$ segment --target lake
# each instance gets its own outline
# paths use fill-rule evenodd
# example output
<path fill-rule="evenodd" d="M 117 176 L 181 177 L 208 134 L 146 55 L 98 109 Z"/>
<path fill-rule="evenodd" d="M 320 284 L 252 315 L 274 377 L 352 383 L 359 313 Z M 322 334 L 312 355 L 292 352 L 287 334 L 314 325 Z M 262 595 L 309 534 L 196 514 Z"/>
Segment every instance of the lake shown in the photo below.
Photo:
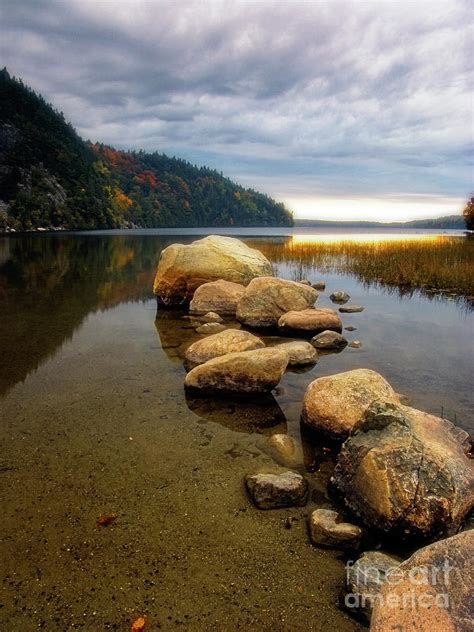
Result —
<path fill-rule="evenodd" d="M 207 400 L 185 396 L 183 352 L 198 337 L 183 313 L 158 310 L 151 290 L 159 252 L 170 243 L 191 241 L 209 229 L 115 231 L 68 234 L 31 234 L 0 237 L 0 350 L 1 481 L 3 508 L 1 527 L 3 581 L 0 614 L 0 629 L 46 629 L 123 630 L 137 614 L 146 613 L 151 629 L 216 630 L 358 630 L 363 628 L 337 606 L 344 580 L 345 558 L 338 552 L 311 547 L 306 534 L 306 517 L 312 507 L 329 503 L 326 485 L 334 461 L 332 454 L 301 437 L 299 420 L 304 389 L 316 377 L 360 367 L 377 370 L 416 407 L 452 420 L 473 432 L 473 312 L 463 300 L 369 282 L 346 272 L 322 270 L 288 255 L 287 243 L 317 243 L 318 239 L 355 238 L 334 230 L 329 234 L 302 228 L 212 230 L 241 237 L 271 257 L 279 277 L 327 281 L 316 306 L 329 307 L 331 291 L 344 290 L 366 311 L 344 315 L 343 323 L 357 328 L 344 334 L 350 340 L 360 340 L 363 347 L 322 356 L 315 368 L 288 371 L 271 398 L 258 401 Z M 266 435 L 284 431 L 303 443 L 312 496 L 308 507 L 259 512 L 247 500 L 242 481 L 247 473 L 276 467 L 264 444 Z M 113 512 L 118 518 L 107 528 L 96 527 L 97 516 Z M 414 231 L 396 232 L 398 238 L 412 239 Z M 363 231 L 372 239 L 381 239 L 372 231 Z M 416 231 L 421 238 L 431 231 Z"/>

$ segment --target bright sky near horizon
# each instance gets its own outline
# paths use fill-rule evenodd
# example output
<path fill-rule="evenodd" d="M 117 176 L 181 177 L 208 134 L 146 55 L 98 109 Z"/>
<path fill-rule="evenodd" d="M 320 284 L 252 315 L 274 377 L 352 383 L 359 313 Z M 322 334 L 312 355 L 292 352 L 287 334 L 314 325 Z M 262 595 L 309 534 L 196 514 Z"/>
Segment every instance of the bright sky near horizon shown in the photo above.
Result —
<path fill-rule="evenodd" d="M 83 137 L 123 148 L 157 150 L 217 169 L 233 179 L 284 201 L 299 218 L 398 221 L 459 213 L 472 190 L 472 146 L 473 142 L 472 79 L 473 5 L 467 0 L 368 1 L 304 0 L 133 0 L 3 0 L 0 6 L 0 64 L 39 92 L 68 118 Z"/>

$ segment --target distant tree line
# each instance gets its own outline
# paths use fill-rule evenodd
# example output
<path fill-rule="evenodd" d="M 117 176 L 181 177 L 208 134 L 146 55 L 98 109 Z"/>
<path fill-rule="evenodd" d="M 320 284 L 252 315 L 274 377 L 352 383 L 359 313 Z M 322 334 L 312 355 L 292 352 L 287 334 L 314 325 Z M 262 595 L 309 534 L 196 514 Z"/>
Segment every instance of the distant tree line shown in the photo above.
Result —
<path fill-rule="evenodd" d="M 293 216 L 284 206 L 267 196 L 239 186 L 215 170 L 195 166 L 183 160 L 156 153 L 120 151 L 104 145 L 85 142 L 65 119 L 62 113 L 55 110 L 39 95 L 3 69 L 0 73 L 0 223 L 21 230 L 37 228 L 61 227 L 72 229 L 112 228 L 132 225 L 141 227 L 194 226 L 292 226 Z"/>

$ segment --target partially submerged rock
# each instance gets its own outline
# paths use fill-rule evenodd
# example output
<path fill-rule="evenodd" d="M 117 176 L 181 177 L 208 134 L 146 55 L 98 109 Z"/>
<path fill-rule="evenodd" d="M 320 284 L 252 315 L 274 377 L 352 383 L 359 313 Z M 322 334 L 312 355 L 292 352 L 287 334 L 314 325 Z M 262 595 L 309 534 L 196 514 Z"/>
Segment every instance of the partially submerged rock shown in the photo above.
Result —
<path fill-rule="evenodd" d="M 209 311 L 202 316 L 201 315 L 200 320 L 205 323 L 208 322 L 215 322 L 222 323 L 223 321 L 222 317 L 218 314 L 215 312 Z"/>
<path fill-rule="evenodd" d="M 342 323 L 340 318 L 336 311 L 328 308 L 311 308 L 300 310 L 292 310 L 287 312 L 278 319 L 278 326 L 281 332 L 285 334 L 291 334 L 311 337 L 326 330 L 330 330 L 342 332 Z"/>
<path fill-rule="evenodd" d="M 465 453 L 465 433 L 445 420 L 395 402 L 382 400 L 373 403 L 342 447 L 332 479 L 333 485 L 341 494 L 347 507 L 362 519 L 368 527 L 406 538 L 433 538 L 456 533 L 466 515 L 474 507 L 474 464 Z"/>
<path fill-rule="evenodd" d="M 358 526 L 344 521 L 341 515 L 336 511 L 331 509 L 319 508 L 312 512 L 309 518 L 309 531 L 311 540 L 315 545 L 319 546 L 343 549 L 358 549 L 360 545 L 363 534 L 362 529 Z"/>
<path fill-rule="evenodd" d="M 338 349 L 343 349 L 348 343 L 347 339 L 343 337 L 340 333 L 334 331 L 326 330 L 315 336 L 311 340 L 311 345 L 317 349 L 327 350 Z"/>
<path fill-rule="evenodd" d="M 279 382 L 285 371 L 290 358 L 286 352 L 273 348 L 265 348 L 244 352 L 230 353 L 223 356 L 214 358 L 194 368 L 186 375 L 185 386 L 206 393 L 239 393 L 243 394 L 268 392 L 272 390 Z"/>
<path fill-rule="evenodd" d="M 278 344 L 274 347 L 286 351 L 289 356 L 289 366 L 304 366 L 316 364 L 318 360 L 318 354 L 316 350 L 309 342 L 301 340 Z"/>
<path fill-rule="evenodd" d="M 221 315 L 235 315 L 238 302 L 243 295 L 245 290 L 245 286 L 241 284 L 221 279 L 203 284 L 197 288 L 190 303 L 189 309 L 190 313 L 201 314 L 211 311 L 215 312 Z"/>
<path fill-rule="evenodd" d="M 417 551 L 399 566 L 392 579 L 384 583 L 374 604 L 370 632 L 392 632 L 396 630 L 423 632 L 471 632 L 474 628 L 474 617 L 472 588 L 474 584 L 474 530 L 469 530 L 449 538 L 436 542 Z"/>
<path fill-rule="evenodd" d="M 250 496 L 257 507 L 261 509 L 269 509 L 296 506 L 303 506 L 307 503 L 308 489 L 308 484 L 304 477 L 292 471 L 288 471 L 281 474 L 260 474 L 248 475 L 245 480 L 246 486 Z"/>
<path fill-rule="evenodd" d="M 236 315 L 238 320 L 251 327 L 269 327 L 276 326 L 281 315 L 291 309 L 302 310 L 313 305 L 317 298 L 318 294 L 313 288 L 297 282 L 270 277 L 260 277 L 252 280 L 247 287 L 244 294 L 238 303 Z"/>
<path fill-rule="evenodd" d="M 350 300 L 351 296 L 347 293 L 343 291 L 338 291 L 331 293 L 329 297 L 333 302 L 338 303 L 345 303 Z"/>
<path fill-rule="evenodd" d="M 344 597 L 344 605 L 351 612 L 362 616 L 366 622 L 370 622 L 371 614 L 379 593 L 386 582 L 396 579 L 401 561 L 393 556 L 377 551 L 369 551 L 364 553 L 352 564 L 346 564 L 346 593 Z"/>
<path fill-rule="evenodd" d="M 196 365 L 204 363 L 213 358 L 222 356 L 231 353 L 248 351 L 265 347 L 265 343 L 258 337 L 248 332 L 235 329 L 225 329 L 225 330 L 197 341 L 190 346 L 186 352 L 185 357 L 189 365 Z"/>
<path fill-rule="evenodd" d="M 223 324 L 215 322 L 208 322 L 196 327 L 195 331 L 202 335 L 210 335 L 225 331 L 227 329 Z"/>
<path fill-rule="evenodd" d="M 203 284 L 210 281 L 223 280 L 246 285 L 254 278 L 258 276 L 270 276 L 272 272 L 272 266 L 266 257 L 257 250 L 248 247 L 240 240 L 223 236 L 211 235 L 187 245 L 179 244 L 172 244 L 163 250 L 160 256 L 154 284 L 154 293 L 162 304 L 169 306 L 184 304 L 192 299 L 196 289 Z"/>
<path fill-rule="evenodd" d="M 326 283 L 323 281 L 319 281 L 314 283 L 313 282 L 312 287 L 315 289 L 319 291 L 324 291 L 326 287 Z"/>
<path fill-rule="evenodd" d="M 357 305 L 353 304 L 355 305 L 349 305 L 343 306 L 339 308 L 339 312 L 344 313 L 356 313 L 364 311 L 365 307 Z"/>
<path fill-rule="evenodd" d="M 302 415 L 302 422 L 309 427 L 334 439 L 345 439 L 354 427 L 362 418 L 369 405 L 377 399 L 384 398 L 399 402 L 398 396 L 390 385 L 380 374 L 368 369 L 358 369 L 315 379 L 308 387 L 304 396 Z"/>
<path fill-rule="evenodd" d="M 362 345 L 361 341 L 357 340 L 353 340 L 349 345 L 349 347 L 358 349 L 362 347 Z"/>
<path fill-rule="evenodd" d="M 277 462 L 287 467 L 298 467 L 304 465 L 304 455 L 302 447 L 295 440 L 295 439 L 287 434 L 272 434 L 267 440 L 267 447 L 270 454 Z"/>

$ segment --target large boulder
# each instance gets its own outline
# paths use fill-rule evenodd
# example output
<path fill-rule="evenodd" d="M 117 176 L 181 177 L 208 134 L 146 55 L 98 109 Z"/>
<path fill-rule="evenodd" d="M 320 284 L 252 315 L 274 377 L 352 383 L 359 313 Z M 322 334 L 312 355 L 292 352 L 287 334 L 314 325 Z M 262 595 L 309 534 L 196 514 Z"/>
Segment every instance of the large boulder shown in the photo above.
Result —
<path fill-rule="evenodd" d="M 318 353 L 314 347 L 309 342 L 302 340 L 297 340 L 295 341 L 287 342 L 278 344 L 276 348 L 286 351 L 289 355 L 289 366 L 304 366 L 316 364 L 318 360 Z"/>
<path fill-rule="evenodd" d="M 392 632 L 396 630 L 423 632 L 471 632 L 474 628 L 474 609 L 472 589 L 474 582 L 474 531 L 470 530 L 432 544 L 417 551 L 397 568 L 382 586 L 379 594 L 374 603 L 370 632 Z"/>
<path fill-rule="evenodd" d="M 205 283 L 197 288 L 190 303 L 189 309 L 190 313 L 199 314 L 204 314 L 210 311 L 215 312 L 221 315 L 235 315 L 238 302 L 245 292 L 245 286 L 241 284 L 221 279 L 219 280 Z"/>
<path fill-rule="evenodd" d="M 265 348 L 250 351 L 231 353 L 210 360 L 194 368 L 185 377 L 185 387 L 208 393 L 237 393 L 242 394 L 270 392 L 279 382 L 285 371 L 290 358 L 286 352 L 273 348 Z"/>
<path fill-rule="evenodd" d="M 388 382 L 377 372 L 367 369 L 358 369 L 319 378 L 310 383 L 304 395 L 302 414 L 302 422 L 307 426 L 333 439 L 341 440 L 346 438 L 354 427 L 363 417 L 366 410 L 375 400 L 383 398 L 398 402 L 399 398 Z"/>
<path fill-rule="evenodd" d="M 318 295 L 317 291 L 310 287 L 297 282 L 270 277 L 262 277 L 251 280 L 237 306 L 237 319 L 249 327 L 267 327 L 276 326 L 280 317 L 290 309 L 303 310 L 313 305 Z"/>
<path fill-rule="evenodd" d="M 269 509 L 296 506 L 302 506 L 306 504 L 308 495 L 308 483 L 301 475 L 291 471 L 287 471 L 280 474 L 258 474 L 248 475 L 245 480 L 246 486 L 250 496 L 258 508 L 263 509 Z"/>
<path fill-rule="evenodd" d="M 242 241 L 228 237 L 212 235 L 187 245 L 179 244 L 173 244 L 164 249 L 160 256 L 153 289 L 158 301 L 167 306 L 173 306 L 187 303 L 192 299 L 196 289 L 205 283 L 222 279 L 236 283 L 246 285 L 256 276 L 269 276 L 273 273 L 271 264 L 262 253 L 245 245 Z"/>
<path fill-rule="evenodd" d="M 204 363 L 213 358 L 225 355 L 229 353 L 248 351 L 265 347 L 265 343 L 259 338 L 248 332 L 234 329 L 227 329 L 225 330 L 197 341 L 190 345 L 186 352 L 185 356 L 186 360 L 190 366 Z"/>
<path fill-rule="evenodd" d="M 339 316 L 335 310 L 329 308 L 309 309 L 298 310 L 292 309 L 281 316 L 278 321 L 278 326 L 282 334 L 297 335 L 311 337 L 326 330 L 332 330 L 340 333 L 342 330 L 342 322 Z"/>
<path fill-rule="evenodd" d="M 315 545 L 319 546 L 332 548 L 354 550 L 359 548 L 363 534 L 362 530 L 359 526 L 346 522 L 341 515 L 335 510 L 323 508 L 318 508 L 312 512 L 309 518 L 309 531 L 311 540 Z"/>
<path fill-rule="evenodd" d="M 335 488 L 341 493 L 348 508 L 360 517 L 368 527 L 405 538 L 434 538 L 455 533 L 465 517 L 474 505 L 474 464 L 466 454 L 466 433 L 445 420 L 395 402 L 381 400 L 373 403 L 342 447 L 331 481 Z"/>

